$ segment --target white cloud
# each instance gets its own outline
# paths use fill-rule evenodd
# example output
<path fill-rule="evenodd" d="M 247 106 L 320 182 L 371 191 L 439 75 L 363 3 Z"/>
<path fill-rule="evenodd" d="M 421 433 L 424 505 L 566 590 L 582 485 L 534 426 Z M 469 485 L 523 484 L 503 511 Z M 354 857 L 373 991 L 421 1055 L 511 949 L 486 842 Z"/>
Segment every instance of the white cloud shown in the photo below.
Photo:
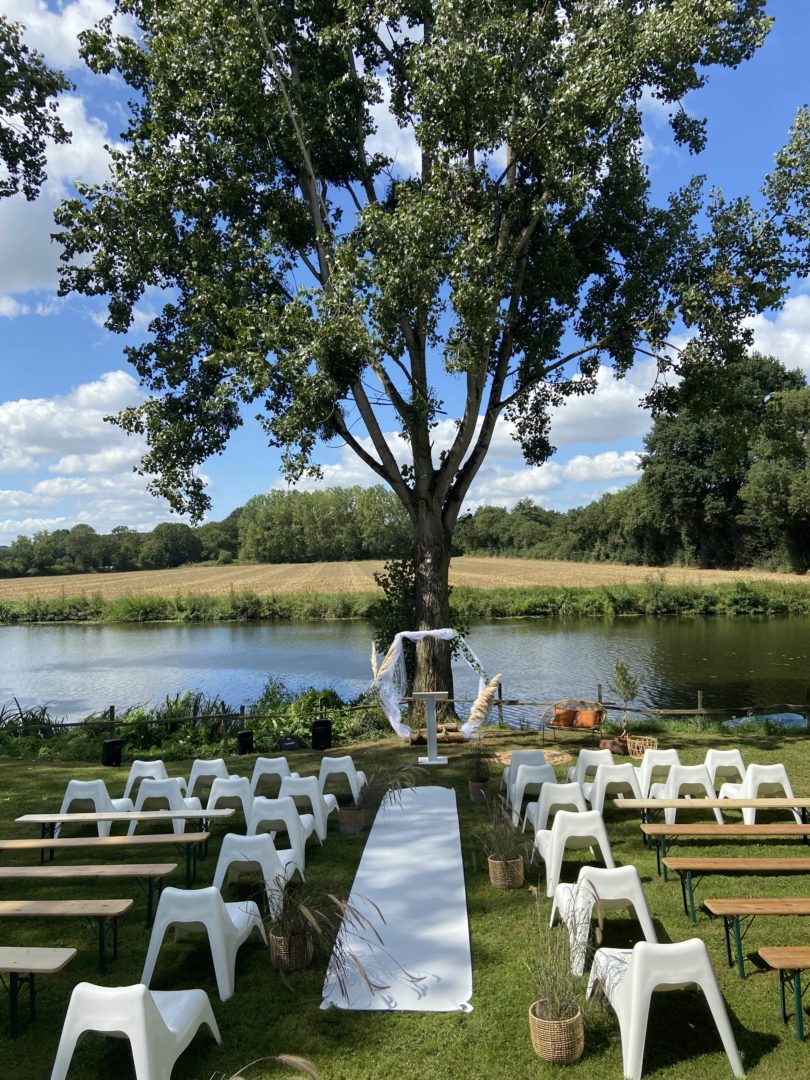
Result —
<path fill-rule="evenodd" d="M 43 54 L 49 63 L 64 70 L 84 66 L 78 55 L 78 36 L 80 32 L 93 26 L 102 18 L 112 13 L 114 6 L 109 0 L 79 0 L 51 9 L 41 0 L 4 0 L 4 13 L 11 21 L 20 22 L 25 26 L 24 40 L 27 45 Z M 116 25 L 120 32 L 121 20 L 117 19 Z"/>
<path fill-rule="evenodd" d="M 0 295 L 0 317 L 12 319 L 30 312 L 30 308 L 26 305 L 20 303 L 10 296 L 6 295 Z"/>
<path fill-rule="evenodd" d="M 382 100 L 370 110 L 377 130 L 368 140 L 367 147 L 369 154 L 384 154 L 393 160 L 395 172 L 408 176 L 418 174 L 421 167 L 421 154 L 411 126 L 405 129 L 400 128 L 390 110 L 390 89 L 386 81 L 382 80 L 381 84 Z"/>
<path fill-rule="evenodd" d="M 754 330 L 755 346 L 760 352 L 775 356 L 788 368 L 800 367 L 805 374 L 810 375 L 810 295 L 800 294 L 788 299 L 782 309 L 771 318 L 761 315 L 750 320 L 749 324 Z"/>

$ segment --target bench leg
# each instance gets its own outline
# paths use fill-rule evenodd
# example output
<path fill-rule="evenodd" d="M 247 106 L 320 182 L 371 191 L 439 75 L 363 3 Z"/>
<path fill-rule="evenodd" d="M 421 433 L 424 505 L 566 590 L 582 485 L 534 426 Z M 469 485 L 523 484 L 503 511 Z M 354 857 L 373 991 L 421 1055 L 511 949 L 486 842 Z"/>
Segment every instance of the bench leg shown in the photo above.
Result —
<path fill-rule="evenodd" d="M 106 931 L 106 924 L 104 916 L 100 916 L 98 920 L 98 953 L 99 973 L 103 975 L 106 974 L 105 939 Z"/>
<path fill-rule="evenodd" d="M 686 878 L 689 902 L 689 913 L 691 924 L 696 926 L 696 913 L 694 897 L 694 888 L 692 875 L 692 871 L 687 871 Z"/>
<path fill-rule="evenodd" d="M 732 968 L 733 964 L 730 935 L 729 916 L 723 916 L 723 920 L 725 939 L 728 966 Z"/>
<path fill-rule="evenodd" d="M 740 925 L 740 920 L 739 916 L 734 916 L 734 930 L 735 946 L 737 953 L 738 974 L 741 979 L 745 979 L 744 960 L 742 945 L 742 935 Z"/>
<path fill-rule="evenodd" d="M 801 971 L 797 970 L 792 973 L 793 981 L 796 1036 L 797 1041 L 804 1042 L 803 1016 L 801 981 Z"/>

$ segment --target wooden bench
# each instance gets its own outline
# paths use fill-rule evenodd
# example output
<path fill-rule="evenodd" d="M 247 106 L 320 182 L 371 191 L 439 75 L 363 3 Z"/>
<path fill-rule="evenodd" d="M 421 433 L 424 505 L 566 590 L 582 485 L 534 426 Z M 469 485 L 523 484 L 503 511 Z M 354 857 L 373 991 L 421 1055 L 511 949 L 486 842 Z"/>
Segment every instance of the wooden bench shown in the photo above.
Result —
<path fill-rule="evenodd" d="M 82 918 L 98 920 L 98 938 L 99 972 L 106 975 L 106 943 L 107 919 L 111 922 L 113 949 L 113 959 L 117 958 L 117 922 L 119 917 L 131 909 L 134 903 L 133 899 L 112 899 L 108 900 L 0 900 L 0 918 Z"/>
<path fill-rule="evenodd" d="M 804 1041 L 804 1034 L 801 979 L 802 972 L 810 967 L 810 947 L 771 947 L 758 950 L 758 955 L 768 966 L 779 972 L 782 1021 L 787 1024 L 788 1019 L 786 1007 L 785 985 L 790 984 L 794 998 L 794 1012 L 797 1041 Z"/>
<path fill-rule="evenodd" d="M 34 977 L 38 974 L 54 974 L 62 970 L 77 954 L 77 949 L 71 948 L 0 947 L 0 973 L 9 974 L 10 1016 L 10 1029 L 12 1038 L 16 1037 L 19 1029 L 18 1010 L 19 991 L 22 985 L 27 985 L 29 989 L 29 1009 L 31 1022 L 35 1019 L 35 992 Z"/>
<path fill-rule="evenodd" d="M 117 849 L 141 846 L 158 846 L 173 845 L 185 853 L 186 865 L 186 887 L 190 888 L 196 878 L 197 858 L 207 843 L 210 834 L 206 832 L 185 833 L 145 834 L 132 836 L 90 837 L 75 837 L 52 839 L 24 839 L 0 840 L 0 852 L 39 851 L 41 865 L 44 861 L 45 852 L 50 850 L 50 859 L 53 860 L 55 851 L 76 848 L 88 848 L 95 852 L 111 849 L 116 853 Z"/>
<path fill-rule="evenodd" d="M 76 864 L 57 866 L 20 866 L 0 867 L 0 881 L 61 881 L 73 879 L 124 879 L 133 878 L 147 881 L 147 908 L 146 925 L 148 929 L 152 926 L 154 889 L 157 885 L 158 896 L 163 886 L 163 879 L 178 868 L 176 863 L 142 864 L 115 863 L 99 865 Z"/>
<path fill-rule="evenodd" d="M 680 875 L 684 910 L 693 925 L 697 923 L 694 899 L 695 884 L 708 874 L 732 875 L 741 873 L 754 874 L 772 873 L 779 874 L 806 873 L 810 872 L 810 858 L 793 858 L 695 857 L 663 858 L 664 867 Z"/>
<path fill-rule="evenodd" d="M 733 932 L 739 978 L 745 978 L 744 959 L 742 948 L 742 940 L 756 916 L 810 916 L 810 898 L 775 898 L 727 899 L 711 898 L 704 901 L 704 907 L 713 915 L 723 917 L 728 965 L 733 966 L 731 937 Z M 748 922 L 744 930 L 740 926 L 741 918 L 747 918 Z"/>
<path fill-rule="evenodd" d="M 649 811 L 671 808 L 678 810 L 702 810 L 714 809 L 727 810 L 739 810 L 750 808 L 767 810 L 786 809 L 798 809 L 803 822 L 807 822 L 810 805 L 810 797 L 800 797 L 724 798 L 687 798 L 655 799 L 647 797 L 642 799 L 628 798 L 617 798 L 612 801 L 615 808 L 629 810 L 640 810 L 643 823 L 649 822 Z"/>
<path fill-rule="evenodd" d="M 678 838 L 684 836 L 722 838 L 738 837 L 755 838 L 777 837 L 784 839 L 800 837 L 806 840 L 810 832 L 810 824 L 787 823 L 781 824 L 776 823 L 747 825 L 738 823 L 721 824 L 711 823 L 676 824 L 670 825 L 659 823 L 641 823 L 641 830 L 644 837 L 655 839 L 658 874 L 662 874 L 661 861 L 666 856 L 668 838 Z M 667 866 L 663 865 L 663 879 L 668 881 Z"/>
<path fill-rule="evenodd" d="M 40 824 L 42 838 L 55 837 L 58 826 L 69 824 L 96 824 L 100 822 L 123 823 L 128 825 L 133 822 L 170 823 L 179 820 L 199 819 L 201 832 L 205 822 L 225 820 L 234 815 L 235 810 L 232 806 L 200 811 L 190 810 L 175 811 L 171 810 L 90 812 L 70 813 L 34 813 L 22 815 L 14 820 L 19 824 Z"/>

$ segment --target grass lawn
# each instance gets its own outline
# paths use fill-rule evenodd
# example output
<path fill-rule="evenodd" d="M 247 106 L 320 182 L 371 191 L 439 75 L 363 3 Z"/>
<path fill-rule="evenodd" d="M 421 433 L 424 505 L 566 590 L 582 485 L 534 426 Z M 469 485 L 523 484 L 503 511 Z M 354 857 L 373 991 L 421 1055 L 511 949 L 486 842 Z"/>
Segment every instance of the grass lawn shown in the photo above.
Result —
<path fill-rule="evenodd" d="M 237 958 L 236 996 L 224 1004 L 219 1001 L 207 949 L 165 941 L 152 986 L 158 989 L 201 987 L 207 989 L 224 1038 L 220 1048 L 202 1031 L 176 1065 L 175 1079 L 223 1077 L 264 1056 L 290 1052 L 312 1060 L 324 1080 L 463 1078 L 478 1075 L 506 1080 L 559 1075 L 559 1068 L 538 1062 L 529 1043 L 527 1012 L 534 994 L 524 961 L 539 933 L 534 901 L 527 888 L 509 892 L 493 889 L 487 880 L 486 863 L 474 845 L 474 832 L 487 810 L 468 801 L 463 747 L 449 746 L 450 766 L 427 774 L 422 781 L 456 786 L 461 824 L 473 960 L 473 1012 L 447 1014 L 320 1011 L 322 970 L 293 975 L 285 986 L 257 939 L 243 946 Z M 123 985 L 139 981 L 148 938 L 144 925 L 145 896 L 132 882 L 3 885 L 3 898 L 135 897 L 135 909 L 120 922 L 119 957 L 105 978 L 98 977 L 96 939 L 91 927 L 74 920 L 7 920 L 0 940 L 3 944 L 76 946 L 79 955 L 63 973 L 37 980 L 37 1021 L 28 1025 L 26 999 L 21 1000 L 22 1032 L 15 1042 L 8 1037 L 7 998 L 0 996 L 0 1075 L 22 1080 L 42 1080 L 49 1075 L 70 990 L 78 980 Z M 654 852 L 643 849 L 636 815 L 609 808 L 605 814 L 616 863 L 636 863 L 660 939 L 676 941 L 698 935 L 706 940 L 749 1077 L 764 1080 L 806 1075 L 809 1049 L 795 1041 L 793 1025 L 783 1026 L 779 1015 L 777 975 L 748 964 L 744 982 L 726 964 L 722 925 L 702 913 L 694 930 L 683 912 L 677 878 L 666 884 L 656 876 Z M 653 995 L 643 1075 L 665 1079 L 732 1075 L 701 994 L 680 991 Z M 0 760 L 0 837 L 34 836 L 34 830 L 13 823 L 19 813 L 57 811 L 67 780 L 104 775 L 113 796 L 121 794 L 128 769 Z M 740 746 L 746 762 L 785 762 L 796 794 L 810 794 L 810 769 L 806 738 L 794 735 L 732 738 L 694 734 L 659 735 L 659 745 L 676 745 L 685 764 L 701 761 L 708 746 Z M 333 817 L 328 842 L 321 848 L 309 841 L 307 877 L 315 885 L 348 892 L 366 838 L 339 834 Z M 622 1077 L 620 1046 L 615 1014 L 598 1008 L 588 1014 L 585 1055 L 565 1075 Z M 74 1080 L 132 1076 L 127 1043 L 89 1035 L 78 1047 L 70 1075 Z M 808 896 L 803 875 L 781 877 L 711 877 L 701 884 L 697 896 Z M 806 944 L 810 927 L 801 919 L 756 919 L 744 943 L 747 954 L 764 945 Z M 412 763 L 418 754 L 394 740 L 352 748 L 355 763 L 368 771 L 382 762 Z M 701 844 L 701 854 L 804 855 L 807 849 L 799 842 L 756 845 L 734 839 L 727 844 Z M 604 945 L 631 945 L 638 925 L 619 913 L 606 916 Z M 537 735 L 494 730 L 486 738 L 498 750 L 538 745 Z M 198 886 L 210 883 L 223 828 L 216 826 L 209 856 L 201 863 Z M 128 861 L 174 861 L 175 856 L 145 848 L 120 855 Z M 319 755 L 303 751 L 290 756 L 300 773 L 316 772 Z M 290 1075 L 287 1069 L 257 1065 L 245 1073 L 246 1080 Z M 581 861 L 574 855 L 564 864 L 563 880 L 574 880 Z M 93 861 L 79 850 L 59 853 L 60 863 Z M 253 757 L 231 759 L 231 771 L 250 773 Z M 3 854 L 4 862 L 33 863 L 36 856 Z M 672 854 L 698 851 L 699 841 L 685 840 Z M 183 884 L 182 856 L 171 884 Z M 168 771 L 187 774 L 189 763 L 175 763 Z M 528 883 L 537 882 L 537 863 L 528 872 Z M 544 899 L 540 910 L 546 922 L 551 902 Z M 704 810 L 695 820 L 714 820 Z"/>

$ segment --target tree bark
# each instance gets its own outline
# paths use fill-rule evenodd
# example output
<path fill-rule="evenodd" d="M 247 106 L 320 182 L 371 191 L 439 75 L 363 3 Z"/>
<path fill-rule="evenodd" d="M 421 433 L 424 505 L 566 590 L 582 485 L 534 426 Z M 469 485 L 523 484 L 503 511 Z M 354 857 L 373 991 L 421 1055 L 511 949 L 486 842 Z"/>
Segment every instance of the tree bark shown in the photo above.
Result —
<path fill-rule="evenodd" d="M 429 630 L 450 627 L 448 584 L 452 535 L 443 522 L 441 512 L 427 509 L 416 515 L 414 531 L 415 598 L 418 630 Z M 451 666 L 451 652 L 449 643 L 426 638 L 417 644 L 417 662 L 413 690 L 417 692 L 447 690 L 449 698 L 453 698 L 453 680 Z"/>

